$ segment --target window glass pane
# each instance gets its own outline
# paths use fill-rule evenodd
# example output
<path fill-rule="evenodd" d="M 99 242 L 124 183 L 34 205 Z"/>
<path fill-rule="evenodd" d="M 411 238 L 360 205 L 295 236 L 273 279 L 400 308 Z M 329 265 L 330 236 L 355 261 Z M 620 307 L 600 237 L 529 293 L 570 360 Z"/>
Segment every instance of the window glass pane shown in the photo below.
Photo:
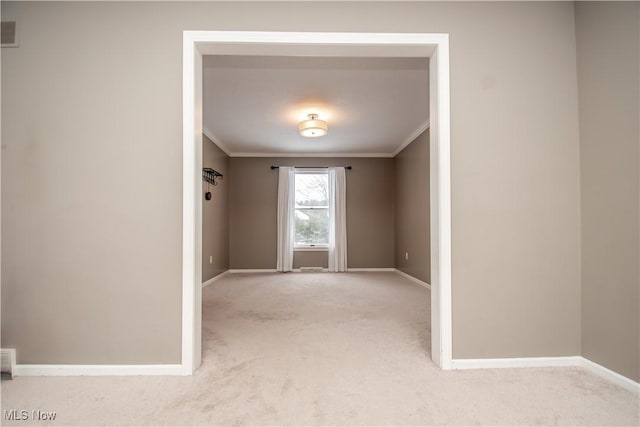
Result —
<path fill-rule="evenodd" d="M 296 199 L 295 222 L 295 246 L 328 245 L 328 240 L 329 217 L 328 215 L 328 174 L 325 172 L 298 172 L 295 176 L 295 191 Z"/>
<path fill-rule="evenodd" d="M 305 206 L 328 206 L 328 175 L 325 173 L 296 173 L 295 179 L 296 206 L 302 207 Z"/>
<path fill-rule="evenodd" d="M 329 222 L 328 209 L 324 208 L 307 209 L 303 208 L 295 209 L 295 228 L 296 232 L 295 241 L 296 245 L 328 245 L 328 234 Z"/>

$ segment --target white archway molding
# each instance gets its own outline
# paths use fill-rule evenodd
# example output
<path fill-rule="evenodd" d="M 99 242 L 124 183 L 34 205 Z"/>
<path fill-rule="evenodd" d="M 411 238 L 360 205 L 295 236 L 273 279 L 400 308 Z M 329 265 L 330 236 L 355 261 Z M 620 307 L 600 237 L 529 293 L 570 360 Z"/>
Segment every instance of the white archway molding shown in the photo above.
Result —
<path fill-rule="evenodd" d="M 202 55 L 338 56 L 397 57 L 425 57 L 430 59 L 430 138 L 431 258 L 431 300 L 432 360 L 443 369 L 451 369 L 452 353 L 451 254 L 450 126 L 449 51 L 448 34 L 415 33 L 341 33 L 213 31 L 184 31 L 183 36 L 183 249 L 182 288 L 182 375 L 191 375 L 201 364 L 202 277 L 201 273 L 202 185 L 200 168 L 202 164 Z"/>

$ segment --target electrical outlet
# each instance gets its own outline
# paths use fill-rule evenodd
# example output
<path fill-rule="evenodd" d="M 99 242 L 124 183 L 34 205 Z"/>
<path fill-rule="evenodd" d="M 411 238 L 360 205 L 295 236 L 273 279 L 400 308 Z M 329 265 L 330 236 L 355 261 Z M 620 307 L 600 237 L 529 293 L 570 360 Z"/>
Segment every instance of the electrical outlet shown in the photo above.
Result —
<path fill-rule="evenodd" d="M 213 256 L 210 256 L 209 261 L 210 264 L 214 263 L 213 262 Z"/>
<path fill-rule="evenodd" d="M 409 253 L 407 252 L 405 252 L 405 260 L 409 260 Z"/>

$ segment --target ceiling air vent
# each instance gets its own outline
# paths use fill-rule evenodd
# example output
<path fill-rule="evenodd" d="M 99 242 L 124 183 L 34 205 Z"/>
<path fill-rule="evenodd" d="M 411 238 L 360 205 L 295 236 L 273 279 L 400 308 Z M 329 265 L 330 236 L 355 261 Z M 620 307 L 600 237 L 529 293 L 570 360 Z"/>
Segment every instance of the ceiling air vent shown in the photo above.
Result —
<path fill-rule="evenodd" d="M 17 30 L 16 21 L 7 21 L 5 22 L 1 22 L 1 47 L 18 47 Z"/>

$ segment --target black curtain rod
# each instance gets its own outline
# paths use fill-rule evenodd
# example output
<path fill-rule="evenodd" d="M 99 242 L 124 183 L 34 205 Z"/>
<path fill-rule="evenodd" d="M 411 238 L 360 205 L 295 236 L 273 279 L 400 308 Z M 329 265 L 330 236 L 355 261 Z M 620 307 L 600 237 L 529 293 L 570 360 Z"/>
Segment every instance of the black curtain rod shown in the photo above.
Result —
<path fill-rule="evenodd" d="M 329 167 L 312 166 L 298 167 L 294 166 L 294 168 L 299 169 L 320 169 L 327 168 Z M 280 168 L 280 166 L 271 166 L 271 170 Z M 352 166 L 345 166 L 345 169 L 350 170 L 352 169 Z"/>

